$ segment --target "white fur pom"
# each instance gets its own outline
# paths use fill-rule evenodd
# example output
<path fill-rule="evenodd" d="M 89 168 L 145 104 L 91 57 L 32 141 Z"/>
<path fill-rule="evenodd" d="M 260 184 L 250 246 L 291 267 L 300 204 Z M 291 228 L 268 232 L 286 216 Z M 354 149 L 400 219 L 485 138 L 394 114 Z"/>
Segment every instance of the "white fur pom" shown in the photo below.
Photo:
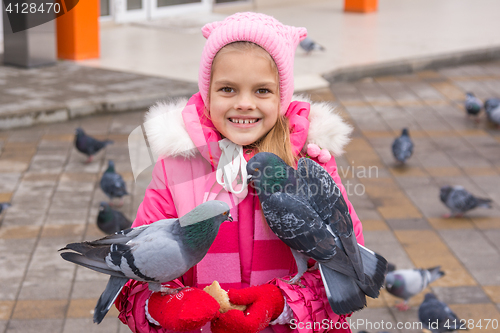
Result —
<path fill-rule="evenodd" d="M 311 143 L 315 144 L 321 148 L 327 149 L 332 155 L 337 156 L 343 155 L 344 147 L 348 144 L 350 140 L 349 136 L 352 131 L 352 127 L 344 121 L 340 115 L 335 112 L 335 108 L 330 102 L 312 102 L 309 98 L 302 96 L 294 96 L 291 100 L 297 100 L 311 103 L 311 107 L 309 117 L 310 124 L 308 136 L 305 147 L 307 150 L 307 145 Z"/>
<path fill-rule="evenodd" d="M 182 111 L 186 105 L 187 99 L 180 99 L 173 102 L 159 102 L 150 108 L 145 117 L 144 125 L 152 152 L 157 156 L 180 156 L 189 157 L 194 156 L 196 148 L 191 139 L 185 127 L 182 117 Z"/>

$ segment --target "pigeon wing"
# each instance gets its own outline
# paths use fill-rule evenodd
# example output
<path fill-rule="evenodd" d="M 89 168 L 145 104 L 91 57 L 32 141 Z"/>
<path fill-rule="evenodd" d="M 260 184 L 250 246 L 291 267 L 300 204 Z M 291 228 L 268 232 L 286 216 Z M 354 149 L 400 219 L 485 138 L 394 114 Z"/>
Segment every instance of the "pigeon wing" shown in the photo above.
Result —
<path fill-rule="evenodd" d="M 475 197 L 465 190 L 466 189 L 460 188 L 462 189 L 455 189 L 451 192 L 447 201 L 447 205 L 452 211 L 459 212 L 465 212 L 474 208 L 477 206 L 477 201 Z"/>
<path fill-rule="evenodd" d="M 348 207 L 339 188 L 326 170 L 317 163 L 310 159 L 306 158 L 302 158 L 299 160 L 297 172 L 301 181 L 305 182 L 308 189 L 309 189 L 307 199 L 311 206 L 325 223 L 329 225 L 335 235 L 338 235 L 344 251 L 356 272 L 358 278 L 362 283 L 365 278 L 361 256 L 356 238 L 353 231 L 353 224 L 350 216 Z"/>
<path fill-rule="evenodd" d="M 343 274 L 356 278 L 356 274 L 349 259 L 342 250 L 338 248 L 335 240 L 335 236 L 330 232 L 325 224 L 315 211 L 311 208 L 307 202 L 302 198 L 281 192 L 277 192 L 272 195 L 262 204 L 262 208 L 267 221 L 272 231 L 286 244 L 293 249 L 310 257 L 320 262 L 328 262 L 333 269 Z"/>

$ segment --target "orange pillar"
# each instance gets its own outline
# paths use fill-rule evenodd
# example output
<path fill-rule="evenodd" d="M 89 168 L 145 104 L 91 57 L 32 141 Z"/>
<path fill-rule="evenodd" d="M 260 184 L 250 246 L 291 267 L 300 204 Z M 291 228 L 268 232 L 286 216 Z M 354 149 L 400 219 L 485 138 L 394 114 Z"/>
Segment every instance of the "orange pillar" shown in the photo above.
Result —
<path fill-rule="evenodd" d="M 344 10 L 344 11 L 349 12 L 359 12 L 364 13 L 373 12 L 377 11 L 378 7 L 378 0 L 345 0 L 344 5 L 345 3 Z"/>
<path fill-rule="evenodd" d="M 76 5 L 63 15 L 59 16 L 56 20 L 57 30 L 57 47 L 58 59 L 79 60 L 95 58 L 99 58 L 99 0 L 79 0 Z M 70 1 L 65 0 L 67 7 Z"/>

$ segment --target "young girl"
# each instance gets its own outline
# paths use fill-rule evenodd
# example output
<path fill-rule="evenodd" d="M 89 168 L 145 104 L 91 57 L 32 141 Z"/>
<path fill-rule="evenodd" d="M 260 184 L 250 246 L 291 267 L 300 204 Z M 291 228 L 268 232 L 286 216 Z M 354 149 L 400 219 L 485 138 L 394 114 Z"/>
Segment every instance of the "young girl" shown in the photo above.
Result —
<path fill-rule="evenodd" d="M 174 296 L 151 293 L 145 283 L 130 280 L 114 303 L 120 312 L 120 319 L 135 332 L 165 332 L 174 330 L 213 332 L 351 332 L 344 316 L 335 315 L 330 308 L 318 270 L 310 270 L 303 275 L 300 286 L 285 282 L 296 272 L 295 261 L 288 247 L 276 237 L 266 224 L 255 192 L 246 182 L 246 163 L 255 153 L 265 151 L 275 153 L 294 168 L 299 158 L 309 154 L 328 171 L 341 190 L 349 209 L 358 243 L 364 244 L 361 224 L 342 186 L 333 155 L 341 154 L 351 129 L 326 103 L 311 103 L 307 101 L 292 101 L 294 52 L 299 42 L 306 37 L 306 29 L 286 26 L 269 16 L 255 13 L 237 13 L 220 22 L 209 23 L 201 29 L 207 41 L 203 51 L 199 74 L 199 92 L 186 101 L 169 104 L 158 104 L 147 114 L 145 126 L 151 148 L 161 157 L 155 165 L 152 179 L 133 225 L 135 227 L 162 219 L 180 217 L 204 201 L 217 199 L 229 203 L 234 221 L 222 224 L 218 236 L 205 258 L 178 280 L 171 282 L 170 287 L 190 286 Z M 232 302 L 248 306 L 245 311 L 235 310 L 220 314 L 211 296 L 199 290 L 217 280 L 224 290 L 232 289 L 229 294 Z"/>

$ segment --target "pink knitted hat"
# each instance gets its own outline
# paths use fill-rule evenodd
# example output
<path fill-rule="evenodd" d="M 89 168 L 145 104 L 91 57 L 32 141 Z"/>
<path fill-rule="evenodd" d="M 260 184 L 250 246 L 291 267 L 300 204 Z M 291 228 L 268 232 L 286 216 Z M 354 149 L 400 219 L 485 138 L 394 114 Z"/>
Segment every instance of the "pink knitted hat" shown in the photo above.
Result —
<path fill-rule="evenodd" d="M 202 29 L 203 36 L 207 39 L 202 55 L 200 66 L 198 83 L 200 94 L 206 106 L 208 103 L 208 95 L 210 84 L 211 71 L 213 59 L 221 48 L 230 43 L 237 41 L 247 41 L 252 42 L 260 46 L 268 52 L 274 60 L 277 66 L 280 84 L 280 93 L 281 111 L 282 115 L 286 112 L 291 101 L 294 89 L 293 74 L 293 67 L 295 50 L 300 41 L 306 37 L 307 33 L 306 28 L 300 28 L 284 25 L 274 18 L 264 14 L 249 12 L 237 13 L 228 17 L 224 21 L 213 22 L 205 25 Z"/>

